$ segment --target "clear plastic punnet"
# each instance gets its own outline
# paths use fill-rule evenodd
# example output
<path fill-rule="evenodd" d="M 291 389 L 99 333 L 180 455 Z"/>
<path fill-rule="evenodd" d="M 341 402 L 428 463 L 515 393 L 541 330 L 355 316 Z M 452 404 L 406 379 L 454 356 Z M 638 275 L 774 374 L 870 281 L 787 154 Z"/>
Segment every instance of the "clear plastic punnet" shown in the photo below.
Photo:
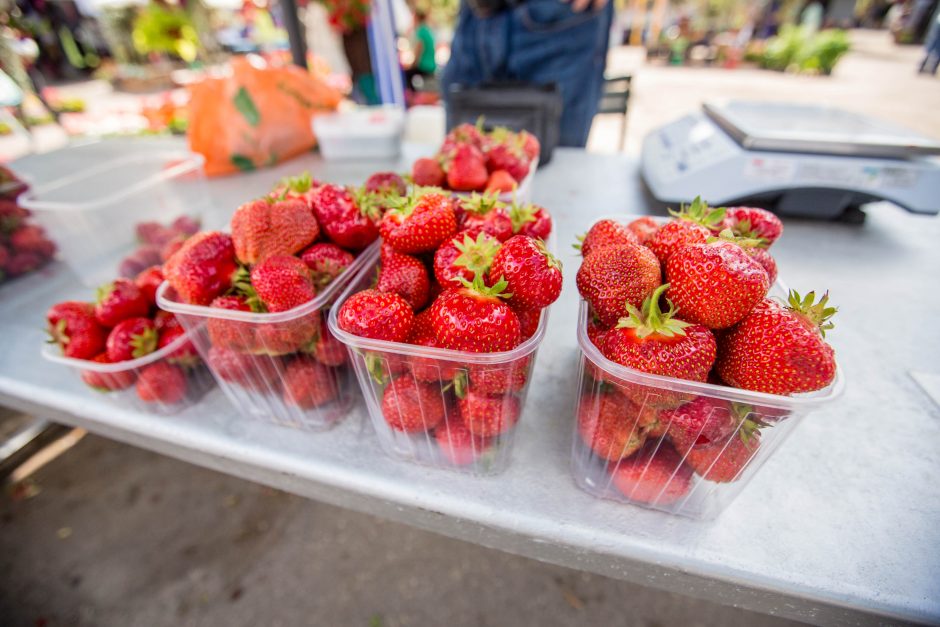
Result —
<path fill-rule="evenodd" d="M 135 249 L 138 223 L 154 221 L 166 224 L 183 215 L 198 219 L 204 216 L 211 204 L 203 173 L 203 156 L 186 151 L 149 148 L 117 159 L 79 164 L 71 175 L 31 188 L 18 198 L 21 206 L 31 211 L 36 221 L 45 228 L 50 238 L 57 244 L 59 256 L 86 285 L 93 286 L 102 284 L 116 277 L 120 260 Z"/>
<path fill-rule="evenodd" d="M 522 415 L 539 345 L 544 338 L 549 308 L 544 309 L 535 334 L 511 351 L 491 353 L 474 353 L 370 339 L 353 335 L 339 328 L 336 312 L 348 297 L 370 287 L 376 272 L 379 253 L 375 251 L 367 265 L 363 267 L 339 298 L 329 317 L 329 329 L 348 348 L 367 407 L 381 446 L 391 456 L 408 461 L 480 475 L 497 474 L 508 466 L 517 424 Z"/>
<path fill-rule="evenodd" d="M 345 347 L 331 335 L 326 323 L 327 310 L 335 300 L 337 294 L 378 249 L 376 244 L 359 254 L 356 260 L 311 301 L 287 311 L 274 313 L 256 313 L 193 305 L 181 302 L 168 282 L 162 284 L 156 293 L 159 308 L 172 312 L 187 330 L 205 324 L 206 332 L 197 337 L 196 347 L 218 383 L 234 406 L 244 414 L 277 424 L 312 431 L 326 430 L 340 422 L 348 413 L 356 393 Z"/>
<path fill-rule="evenodd" d="M 798 424 L 815 409 L 839 396 L 844 386 L 841 368 L 830 386 L 813 393 L 785 396 L 757 392 L 716 384 L 695 382 L 641 372 L 608 360 L 588 337 L 590 314 L 588 303 L 581 299 L 577 332 L 580 350 L 579 387 L 575 408 L 571 469 L 578 486 L 593 495 L 692 518 L 715 518 L 740 492 Z M 692 410 L 723 414 L 735 428 L 718 441 L 700 445 L 701 431 L 692 445 L 677 445 L 668 434 L 671 421 Z M 787 289 L 779 279 L 770 290 L 770 297 L 786 297 Z M 626 223 L 631 217 L 615 217 Z"/>
<path fill-rule="evenodd" d="M 527 204 L 531 201 L 533 190 L 533 182 L 539 163 L 539 159 L 537 156 L 530 164 L 528 173 L 519 184 L 517 188 L 513 191 L 500 193 L 497 197 L 501 202 L 508 203 Z M 455 196 L 462 197 L 468 197 L 472 194 L 465 192 L 453 192 Z"/>
<path fill-rule="evenodd" d="M 136 359 L 121 362 L 105 363 L 64 357 L 56 346 L 47 343 L 42 350 L 43 357 L 51 362 L 67 366 L 76 372 L 92 392 L 101 394 L 110 401 L 122 406 L 129 406 L 141 412 L 165 415 L 175 414 L 200 401 L 205 394 L 215 386 L 214 380 L 202 360 L 195 355 L 194 347 L 206 330 L 203 325 L 191 329 L 163 348 Z"/>

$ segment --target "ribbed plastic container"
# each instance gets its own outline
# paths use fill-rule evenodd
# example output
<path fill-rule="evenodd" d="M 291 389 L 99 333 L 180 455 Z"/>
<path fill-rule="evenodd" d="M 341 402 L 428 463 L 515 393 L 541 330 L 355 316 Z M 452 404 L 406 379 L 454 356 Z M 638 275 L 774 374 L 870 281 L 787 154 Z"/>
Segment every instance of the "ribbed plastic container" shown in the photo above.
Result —
<path fill-rule="evenodd" d="M 808 394 L 782 396 L 643 373 L 608 360 L 588 337 L 589 305 L 581 299 L 577 333 L 580 348 L 579 389 L 575 410 L 571 470 L 578 486 L 593 495 L 692 518 L 713 518 L 726 508 L 798 424 L 815 409 L 841 395 L 844 386 L 841 368 L 828 388 Z M 698 399 L 698 404 L 707 404 L 707 412 L 723 412 L 740 423 L 721 441 L 679 450 L 666 433 L 675 414 L 669 414 Z M 785 297 L 787 290 L 778 279 L 769 295 Z M 609 417 L 619 415 L 623 417 L 613 425 Z M 638 216 L 616 218 L 625 222 Z"/>
<path fill-rule="evenodd" d="M 116 277 L 120 260 L 136 248 L 136 224 L 148 221 L 167 223 L 182 215 L 200 219 L 211 204 L 203 173 L 204 158 L 200 155 L 180 150 L 147 150 L 144 145 L 139 152 L 102 162 L 77 163 L 73 174 L 50 183 L 33 187 L 19 197 L 20 206 L 32 211 L 35 221 L 45 228 L 50 238 L 57 244 L 60 257 L 86 286 L 98 286 Z"/>
<path fill-rule="evenodd" d="M 548 318 L 548 307 L 543 312 L 535 335 L 510 351 L 494 353 L 474 353 L 362 338 L 343 331 L 338 325 L 336 312 L 348 297 L 371 286 L 378 263 L 377 250 L 338 299 L 329 317 L 329 329 L 348 348 L 371 419 L 382 447 L 390 456 L 431 466 L 456 470 L 477 475 L 498 474 L 508 466 L 517 424 L 522 415 L 539 345 L 544 337 Z M 402 411 L 398 398 L 406 399 L 421 393 L 418 413 Z"/>
<path fill-rule="evenodd" d="M 200 336 L 205 335 L 205 326 L 201 325 L 189 330 L 170 344 L 141 358 L 121 362 L 106 364 L 62 356 L 58 347 L 46 343 L 42 349 L 42 356 L 48 361 L 68 367 L 75 371 L 87 385 L 90 393 L 99 394 L 118 405 L 133 408 L 141 412 L 163 415 L 175 414 L 199 402 L 204 395 L 216 385 L 204 363 L 182 365 L 174 355 L 188 343 L 198 344 Z M 142 397 L 140 383 L 142 379 L 155 382 L 146 389 L 155 389 L 163 383 L 171 390 L 157 399 L 145 389 Z M 177 378 L 180 373 L 185 384 L 177 386 Z M 166 365 L 170 365 L 174 374 L 165 373 Z"/>
<path fill-rule="evenodd" d="M 280 425 L 313 431 L 330 429 L 346 416 L 356 393 L 345 348 L 330 335 L 326 322 L 327 310 L 335 300 L 337 294 L 377 252 L 376 244 L 360 254 L 350 266 L 311 301 L 288 311 L 273 313 L 252 313 L 181 303 L 167 281 L 156 292 L 159 308 L 172 312 L 187 330 L 205 324 L 207 332 L 198 338 L 196 348 L 232 404 L 243 414 Z"/>

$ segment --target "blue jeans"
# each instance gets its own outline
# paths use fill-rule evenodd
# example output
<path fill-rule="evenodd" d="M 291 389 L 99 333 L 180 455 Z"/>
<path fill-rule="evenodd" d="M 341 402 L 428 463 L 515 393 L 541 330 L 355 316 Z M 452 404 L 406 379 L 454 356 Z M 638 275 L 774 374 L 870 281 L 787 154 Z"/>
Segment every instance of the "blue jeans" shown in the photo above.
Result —
<path fill-rule="evenodd" d="M 559 145 L 584 147 L 602 90 L 612 12 L 612 1 L 600 12 L 587 11 L 577 14 L 559 0 L 527 0 L 515 7 L 486 18 L 479 18 L 464 4 L 461 8 L 452 46 L 451 58 L 443 72 L 442 87 L 446 101 L 451 85 L 458 84 L 472 87 L 486 82 L 506 80 L 540 84 L 557 83 L 560 89 L 563 102 Z"/>

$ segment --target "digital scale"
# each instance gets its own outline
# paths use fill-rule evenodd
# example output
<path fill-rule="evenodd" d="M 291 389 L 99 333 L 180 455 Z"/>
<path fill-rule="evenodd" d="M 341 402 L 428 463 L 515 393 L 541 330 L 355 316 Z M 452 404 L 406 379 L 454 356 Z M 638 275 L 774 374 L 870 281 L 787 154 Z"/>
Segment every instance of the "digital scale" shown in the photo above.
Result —
<path fill-rule="evenodd" d="M 676 120 L 648 134 L 643 142 L 641 168 L 642 176 L 654 198 L 669 204 L 688 203 L 698 195 L 713 205 L 751 203 L 766 206 L 781 214 L 829 219 L 852 215 L 865 217 L 857 210 L 862 204 L 880 200 L 890 201 L 913 213 L 938 214 L 940 202 L 940 142 L 866 116 L 823 106 L 765 102 L 735 101 L 725 104 L 705 104 L 701 111 Z"/>

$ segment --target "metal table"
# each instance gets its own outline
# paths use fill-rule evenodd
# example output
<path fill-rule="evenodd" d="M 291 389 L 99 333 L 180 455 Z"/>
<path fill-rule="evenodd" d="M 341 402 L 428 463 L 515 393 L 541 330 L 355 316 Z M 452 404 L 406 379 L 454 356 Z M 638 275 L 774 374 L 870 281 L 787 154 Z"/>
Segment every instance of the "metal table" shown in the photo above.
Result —
<path fill-rule="evenodd" d="M 381 453 L 361 405 L 332 432 L 311 435 L 239 418 L 218 390 L 184 415 L 161 418 L 118 409 L 84 387 L 71 372 L 40 361 L 44 308 L 63 298 L 89 296 L 61 266 L 16 282 L 0 290 L 0 402 L 109 437 L 259 483 L 513 553 L 731 605 L 810 622 L 845 623 L 889 618 L 940 622 L 940 426 L 937 403 L 940 338 L 933 319 L 940 308 L 935 276 L 940 263 L 940 222 L 884 205 L 874 207 L 864 227 L 788 220 L 785 235 L 774 249 L 787 282 L 800 290 L 829 288 L 840 309 L 832 337 L 848 383 L 845 397 L 806 420 L 723 515 L 713 522 L 697 522 L 593 498 L 577 490 L 567 470 L 574 399 L 576 290 L 573 279 L 579 262 L 566 245 L 599 214 L 643 212 L 646 204 L 632 159 L 561 149 L 536 178 L 535 200 L 549 207 L 556 219 L 567 285 L 554 307 L 518 436 L 512 467 L 502 476 L 480 479 L 393 461 Z M 273 170 L 211 181 L 221 220 L 244 198 L 257 195 L 281 175 L 308 168 L 319 178 L 358 183 L 370 172 L 402 163 L 327 164 L 310 155 Z M 33 158 L 24 164 L 42 174 L 44 158 Z"/>

